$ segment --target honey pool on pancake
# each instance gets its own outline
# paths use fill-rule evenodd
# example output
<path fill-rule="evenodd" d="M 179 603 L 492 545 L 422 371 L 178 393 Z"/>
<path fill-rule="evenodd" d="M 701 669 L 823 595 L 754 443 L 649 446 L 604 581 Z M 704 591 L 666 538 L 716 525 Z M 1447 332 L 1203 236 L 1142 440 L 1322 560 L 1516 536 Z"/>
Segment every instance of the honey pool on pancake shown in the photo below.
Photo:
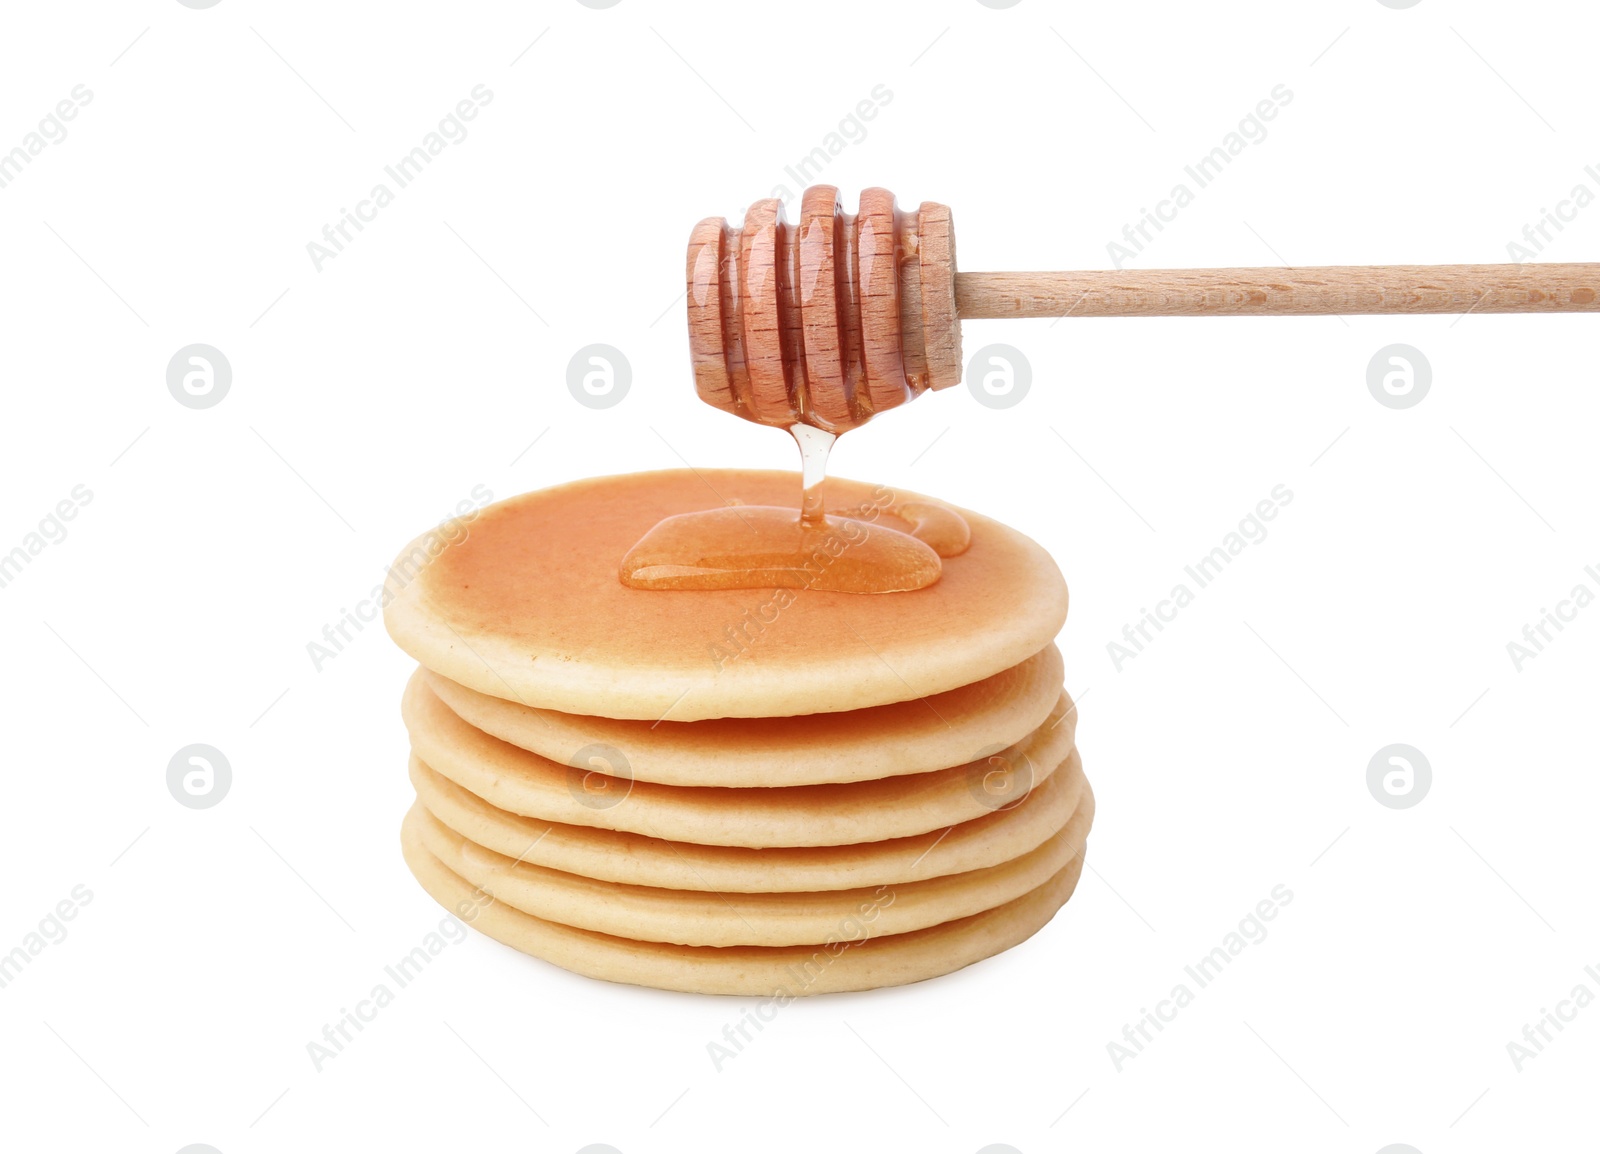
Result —
<path fill-rule="evenodd" d="M 959 555 L 970 545 L 970 527 L 956 511 L 932 501 L 866 503 L 841 514 L 824 509 L 821 486 L 836 433 L 798 422 L 789 428 L 800 449 L 802 497 L 799 507 L 731 505 L 667 517 L 652 528 L 622 559 L 621 583 L 634 588 L 660 590 L 807 588 L 826 591 L 869 594 L 909 591 L 930 586 L 942 575 L 942 558 Z M 908 533 L 878 522 L 886 514 L 912 526 Z"/>

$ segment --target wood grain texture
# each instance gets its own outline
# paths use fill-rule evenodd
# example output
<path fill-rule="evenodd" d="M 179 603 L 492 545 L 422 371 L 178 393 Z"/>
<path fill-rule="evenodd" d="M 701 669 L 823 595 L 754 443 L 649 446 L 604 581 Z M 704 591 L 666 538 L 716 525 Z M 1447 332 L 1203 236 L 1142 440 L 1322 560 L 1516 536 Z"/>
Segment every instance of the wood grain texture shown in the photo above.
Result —
<path fill-rule="evenodd" d="M 924 348 L 929 387 L 937 391 L 958 384 L 963 372 L 958 308 L 955 293 L 956 258 L 951 212 L 945 205 L 926 202 L 920 206 L 917 216 L 917 275 L 921 311 L 920 328 Z"/>
<path fill-rule="evenodd" d="M 702 220 L 691 235 L 686 267 L 687 308 L 691 356 L 698 394 L 709 404 L 749 420 L 782 427 L 805 423 L 839 434 L 909 400 L 930 387 L 943 388 L 959 382 L 961 367 L 949 209 L 926 203 L 915 213 L 900 211 L 888 189 L 865 189 L 856 216 L 844 213 L 836 188 L 816 185 L 803 193 L 798 223 L 788 224 L 780 200 L 754 202 L 739 227 L 718 219 Z"/>
<path fill-rule="evenodd" d="M 739 270 L 742 275 L 740 316 L 750 390 L 748 403 L 757 421 L 782 424 L 791 418 L 791 362 L 784 345 L 784 329 L 780 306 L 782 204 L 774 198 L 755 202 L 747 211 L 740 239 Z"/>
<path fill-rule="evenodd" d="M 1198 269 L 1065 272 L 956 272 L 956 306 L 962 318 L 1000 319 L 1050 317 L 1275 315 L 1411 313 L 1508 313 L 1600 310 L 1600 265 L 1590 264 L 1485 265 Z"/>
<path fill-rule="evenodd" d="M 857 279 L 859 287 L 865 385 L 872 414 L 895 407 L 910 398 L 901 343 L 900 283 L 901 271 L 897 215 L 893 194 L 882 188 L 867 188 L 861 194 L 859 212 L 855 219 L 857 240 Z"/>
<path fill-rule="evenodd" d="M 736 412 L 744 403 L 736 389 L 732 364 L 743 374 L 743 348 L 737 344 L 737 331 L 729 327 L 730 292 L 725 290 L 737 279 L 724 271 L 730 258 L 725 249 L 726 222 L 715 217 L 701 221 L 692 232 L 687 257 L 687 311 L 691 360 L 698 396 L 710 405 Z"/>
<path fill-rule="evenodd" d="M 835 187 L 811 186 L 803 195 L 798 235 L 800 342 L 804 358 L 805 402 L 827 428 L 848 428 L 856 421 L 855 390 L 859 376 L 859 348 L 851 348 L 841 327 L 840 288 L 849 284 L 842 268 L 842 210 Z"/>

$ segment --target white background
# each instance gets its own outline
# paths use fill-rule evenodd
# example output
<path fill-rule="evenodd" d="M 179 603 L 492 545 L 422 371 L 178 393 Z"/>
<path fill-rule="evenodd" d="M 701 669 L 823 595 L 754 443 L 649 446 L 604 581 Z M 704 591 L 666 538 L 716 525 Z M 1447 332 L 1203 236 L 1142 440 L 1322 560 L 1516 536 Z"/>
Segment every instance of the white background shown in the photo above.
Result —
<path fill-rule="evenodd" d="M 396 828 L 409 800 L 397 702 L 410 662 L 373 626 L 318 671 L 306 645 L 370 593 L 397 548 L 485 484 L 497 498 L 585 475 L 678 466 L 790 466 L 786 439 L 693 400 L 681 310 L 683 244 L 693 223 L 765 196 L 880 83 L 893 98 L 823 172 L 852 205 L 864 185 L 952 205 L 966 268 L 1109 268 L 1107 246 L 1280 83 L 1293 101 L 1130 267 L 1505 260 L 1509 243 L 1599 163 L 1590 5 L 1459 2 L 1073 5 L 644 3 L 315 4 L 123 2 L 8 5 L 0 35 L 0 150 L 15 146 L 79 83 L 93 100 L 0 194 L 5 419 L 0 553 L 18 545 L 79 484 L 93 500 L 0 594 L 8 735 L 0 952 L 16 946 L 77 885 L 94 897 L 0 996 L 0 1121 L 15 1149 L 284 1150 L 887 1150 L 1220 1148 L 1325 1151 L 1592 1149 L 1600 1008 L 1588 1008 L 1518 1073 L 1506 1047 L 1597 964 L 1594 700 L 1600 609 L 1586 610 L 1519 673 L 1505 647 L 1600 562 L 1592 514 L 1596 320 L 1585 316 L 969 322 L 966 349 L 1004 340 L 1032 362 L 1033 389 L 1015 408 L 988 409 L 964 387 L 922 399 L 841 443 L 835 471 L 934 494 L 1018 525 L 1058 558 L 1074 595 L 1062 642 L 1099 812 L 1080 891 L 1046 931 L 1006 956 L 925 985 L 795 1004 L 718 1073 L 705 1046 L 753 1003 L 594 984 L 475 937 L 449 951 L 319 1074 L 305 1049 L 440 920 L 399 859 Z M 1295 496 L 1258 542 L 1119 673 L 1106 648 L 1279 483 Z M 1120 1073 L 1106 1048 L 1278 884 L 1295 896 L 1255 944 Z M 319 272 L 305 248 L 480 83 L 494 94 L 469 131 Z M 215 809 L 184 809 L 165 788 L 167 759 L 194 741 L 225 752 L 234 784 Z M 592 341 L 624 350 L 634 381 L 622 404 L 594 412 L 568 394 L 567 360 Z M 165 387 L 168 359 L 193 341 L 224 351 L 234 383 L 214 409 L 183 408 Z M 1395 741 L 1423 750 L 1435 776 L 1420 805 L 1392 811 L 1367 792 L 1368 759 Z M 1394 341 L 1426 354 L 1433 389 L 1414 409 L 1390 410 L 1367 392 L 1368 359 Z M 1543 250 L 1544 261 L 1594 256 L 1600 208 L 1587 209 Z"/>

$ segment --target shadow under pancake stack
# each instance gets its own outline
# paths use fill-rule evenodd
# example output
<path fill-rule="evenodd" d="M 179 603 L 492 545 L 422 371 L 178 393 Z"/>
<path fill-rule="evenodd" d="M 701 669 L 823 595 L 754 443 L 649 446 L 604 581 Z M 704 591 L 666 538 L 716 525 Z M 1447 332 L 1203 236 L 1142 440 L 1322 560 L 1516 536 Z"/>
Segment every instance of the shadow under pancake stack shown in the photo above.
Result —
<path fill-rule="evenodd" d="M 513 498 L 411 543 L 391 569 L 385 622 L 395 641 L 421 664 L 403 694 L 416 802 L 402 824 L 404 860 L 427 892 L 466 923 L 514 948 L 590 977 L 684 991 L 786 997 L 909 983 L 955 970 L 1019 944 L 1046 924 L 1076 887 L 1094 809 L 1075 744 L 1076 710 L 1062 688 L 1062 660 L 1053 643 L 1067 612 L 1067 589 L 1052 559 L 1029 538 L 979 514 L 938 506 L 940 517 L 965 519 L 971 539 L 928 587 L 871 597 L 817 587 L 631 588 L 618 579 L 619 560 L 662 519 L 690 512 L 795 504 L 794 473 L 701 469 L 586 480 Z M 819 487 L 827 504 L 908 532 L 933 500 L 832 478 Z"/>

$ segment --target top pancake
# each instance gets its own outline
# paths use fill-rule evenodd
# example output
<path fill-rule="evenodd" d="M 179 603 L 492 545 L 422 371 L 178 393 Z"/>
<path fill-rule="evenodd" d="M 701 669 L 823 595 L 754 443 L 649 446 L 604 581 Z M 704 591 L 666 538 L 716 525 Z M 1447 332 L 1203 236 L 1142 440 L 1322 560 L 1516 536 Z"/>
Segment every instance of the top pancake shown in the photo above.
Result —
<path fill-rule="evenodd" d="M 724 717 L 776 717 L 860 709 L 937 694 L 992 676 L 1036 654 L 1053 640 L 1067 616 L 1067 590 L 1056 564 L 1033 540 L 985 516 L 961 510 L 973 534 L 967 552 L 944 560 L 942 578 L 929 588 L 879 596 L 806 590 L 641 590 L 624 587 L 617 576 L 621 558 L 662 517 L 734 503 L 799 506 L 800 484 L 794 473 L 735 470 L 682 470 L 596 478 L 529 493 L 490 505 L 446 540 L 441 529 L 422 535 L 400 554 L 387 579 L 386 627 L 398 645 L 431 671 L 483 693 L 537 708 L 623 719 L 690 721 Z M 830 510 L 886 501 L 887 489 L 830 477 L 823 491 Z M 892 500 L 927 499 L 894 491 Z"/>

